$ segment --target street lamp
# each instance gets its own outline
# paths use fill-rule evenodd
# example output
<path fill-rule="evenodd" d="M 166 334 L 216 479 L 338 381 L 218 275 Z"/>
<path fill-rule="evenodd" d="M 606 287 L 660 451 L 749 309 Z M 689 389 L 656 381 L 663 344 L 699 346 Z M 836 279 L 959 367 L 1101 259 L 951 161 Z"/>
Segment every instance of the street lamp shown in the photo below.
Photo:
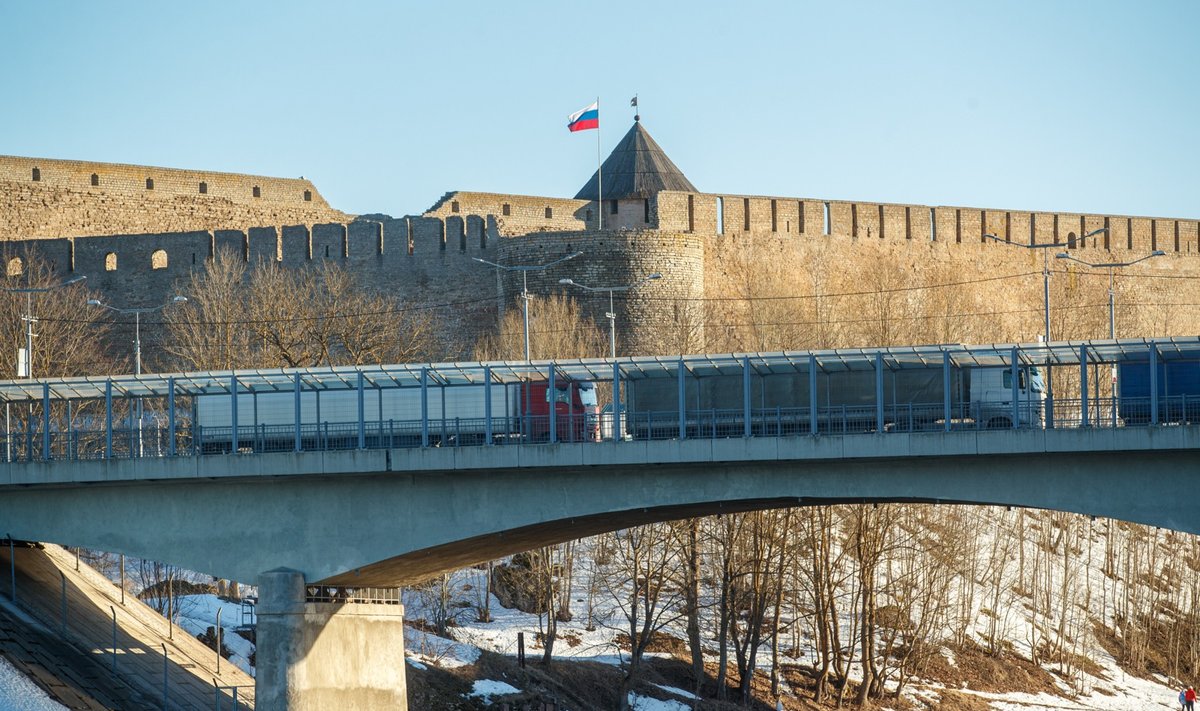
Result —
<path fill-rule="evenodd" d="M 529 296 L 527 286 L 527 274 L 531 271 L 540 271 L 582 255 L 584 252 L 576 252 L 559 259 L 540 265 L 502 265 L 476 257 L 472 257 L 475 261 L 507 271 L 517 271 L 521 273 L 523 282 L 521 296 L 523 308 L 525 362 L 530 361 L 529 315 L 528 308 Z"/>
<path fill-rule="evenodd" d="M 1042 244 L 1025 244 L 1013 242 L 1003 239 L 994 234 L 989 233 L 982 236 L 1007 245 L 1027 249 L 1041 249 L 1043 254 L 1043 289 L 1044 311 L 1044 339 L 1047 345 L 1050 341 L 1050 323 L 1049 282 L 1050 274 L 1048 249 L 1072 246 L 1068 243 L 1053 242 Z M 1110 228 L 1104 227 L 1086 233 L 1081 239 L 1085 240 L 1090 237 L 1106 232 Z"/>
<path fill-rule="evenodd" d="M 1155 257 L 1165 256 L 1165 252 L 1161 250 L 1156 250 L 1135 260 L 1124 262 L 1116 262 L 1094 263 L 1079 259 L 1065 252 L 1056 254 L 1056 259 L 1069 260 L 1093 268 L 1107 268 L 1109 275 L 1109 338 L 1115 341 L 1115 270 L 1121 268 L 1133 265 Z M 1113 391 L 1111 410 L 1112 424 L 1116 427 L 1117 417 L 1116 391 L 1118 372 L 1117 366 L 1114 364 L 1111 369 L 1111 380 Z"/>
<path fill-rule="evenodd" d="M 9 293 L 24 293 L 26 297 L 26 308 L 25 313 L 20 319 L 26 323 L 26 337 L 25 360 L 23 366 L 18 358 L 18 368 L 17 377 L 22 377 L 32 379 L 33 375 L 32 365 L 33 361 L 33 325 L 37 321 L 32 312 L 32 294 L 41 293 L 83 282 L 88 277 L 80 275 L 60 283 L 42 287 L 7 288 L 3 290 Z"/>
<path fill-rule="evenodd" d="M 661 279 L 662 275 L 658 273 L 653 273 L 631 284 L 620 286 L 593 287 L 580 284 L 568 278 L 558 280 L 560 284 L 574 286 L 592 292 L 607 291 L 609 295 L 609 309 L 605 316 L 609 319 L 610 329 L 610 352 L 612 359 L 616 360 L 615 313 L 613 293 L 617 291 L 627 291 L 653 280 Z"/>
<path fill-rule="evenodd" d="M 140 376 L 142 371 L 141 347 L 140 342 L 140 315 L 158 312 L 173 304 L 188 302 L 187 297 L 176 295 L 166 302 L 156 306 L 149 307 L 119 308 L 103 303 L 96 299 L 87 300 L 87 305 L 106 309 L 118 314 L 127 315 L 131 314 L 135 316 L 135 337 L 134 344 L 135 366 L 135 375 Z M 142 404 L 140 396 L 136 401 L 137 433 L 138 457 L 143 456 L 143 427 Z"/>
<path fill-rule="evenodd" d="M 188 302 L 187 297 L 176 295 L 166 302 L 153 307 L 119 308 L 103 303 L 96 299 L 87 300 L 87 305 L 106 309 L 122 315 L 127 315 L 131 314 L 135 316 L 135 337 L 134 344 L 135 366 L 135 374 L 140 376 L 142 367 L 140 339 L 140 316 L 144 314 L 155 313 L 173 304 Z"/>
<path fill-rule="evenodd" d="M 1156 250 L 1135 260 L 1124 262 L 1116 262 L 1094 263 L 1079 259 L 1065 252 L 1056 254 L 1056 259 L 1062 259 L 1072 261 L 1093 268 L 1107 268 L 1109 275 L 1109 338 L 1115 340 L 1115 287 L 1114 274 L 1116 269 L 1130 266 L 1155 257 L 1165 256 L 1165 252 L 1161 250 Z"/>

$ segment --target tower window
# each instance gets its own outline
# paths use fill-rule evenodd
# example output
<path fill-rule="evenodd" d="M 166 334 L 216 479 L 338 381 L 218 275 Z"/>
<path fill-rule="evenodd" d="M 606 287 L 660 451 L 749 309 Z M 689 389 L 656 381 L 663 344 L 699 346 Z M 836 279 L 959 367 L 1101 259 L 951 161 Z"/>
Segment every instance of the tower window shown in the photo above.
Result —
<path fill-rule="evenodd" d="M 553 215 L 553 211 L 552 207 L 547 206 L 545 209 L 545 218 L 548 219 L 552 219 Z"/>
<path fill-rule="evenodd" d="M 312 198 L 312 192 L 309 190 L 305 190 L 303 196 L 304 201 L 311 202 Z"/>
<path fill-rule="evenodd" d="M 511 212 L 511 205 L 505 202 L 502 206 L 502 216 L 510 216 Z"/>
<path fill-rule="evenodd" d="M 91 186 L 99 186 L 99 178 L 98 174 L 93 173 L 90 177 L 90 182 Z"/>
<path fill-rule="evenodd" d="M 252 191 L 252 196 L 255 198 L 261 198 L 261 190 L 259 186 L 253 186 Z"/>
<path fill-rule="evenodd" d="M 154 183 L 153 178 L 147 177 L 145 183 L 147 190 L 154 190 Z"/>
<path fill-rule="evenodd" d="M 460 213 L 460 205 L 458 201 L 452 201 L 451 206 L 451 211 L 454 213 Z"/>
<path fill-rule="evenodd" d="M 40 172 L 40 168 L 34 167 L 32 170 L 32 181 L 40 181 L 41 177 Z"/>
<path fill-rule="evenodd" d="M 208 187 L 206 182 L 199 182 L 199 194 L 208 194 Z"/>
<path fill-rule="evenodd" d="M 153 252 L 151 258 L 152 263 L 151 266 L 153 270 L 164 269 L 168 267 L 168 256 L 165 250 L 160 249 Z"/>
<path fill-rule="evenodd" d="M 118 266 L 118 260 L 115 252 L 108 252 L 105 257 L 105 271 L 116 271 Z"/>
<path fill-rule="evenodd" d="M 618 214 L 619 204 L 617 200 L 610 200 L 610 214 L 614 215 Z"/>

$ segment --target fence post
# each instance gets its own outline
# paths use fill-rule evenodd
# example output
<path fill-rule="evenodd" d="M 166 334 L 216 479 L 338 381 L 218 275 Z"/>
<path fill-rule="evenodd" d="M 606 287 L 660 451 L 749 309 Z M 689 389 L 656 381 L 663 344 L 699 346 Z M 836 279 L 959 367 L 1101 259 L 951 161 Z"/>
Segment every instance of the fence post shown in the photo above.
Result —
<path fill-rule="evenodd" d="M 365 449 L 365 376 L 360 369 L 357 374 L 357 399 L 358 429 L 358 449 Z"/>
<path fill-rule="evenodd" d="M 66 589 L 66 583 L 65 574 L 60 570 L 61 595 L 60 604 L 60 635 L 65 641 L 66 631 L 67 606 Z"/>
<path fill-rule="evenodd" d="M 557 436 L 557 398 L 555 365 L 552 363 L 549 368 L 547 398 L 548 402 L 549 434 L 549 443 L 555 443 L 558 441 Z"/>
<path fill-rule="evenodd" d="M 1010 359 L 1011 379 L 1012 417 L 1011 427 L 1015 429 L 1019 427 L 1020 419 L 1019 377 L 1018 360 L 1019 356 L 1017 348 L 1014 346 L 1011 351 Z"/>
<path fill-rule="evenodd" d="M 743 380 L 743 437 L 750 438 L 753 434 L 751 418 L 752 408 L 750 367 L 749 356 L 744 356 L 742 360 Z"/>
<path fill-rule="evenodd" d="M 492 382 L 490 366 L 485 365 L 483 371 L 484 393 L 484 409 L 485 421 L 484 425 L 485 433 L 485 445 L 489 446 L 493 445 L 492 401 Z"/>
<path fill-rule="evenodd" d="M 952 407 L 952 391 L 951 360 L 949 351 L 943 349 L 943 390 L 944 388 L 943 400 L 944 431 L 949 433 L 952 429 L 952 422 L 953 418 Z"/>
<path fill-rule="evenodd" d="M 105 435 L 105 459 L 111 459 L 113 451 L 113 419 L 112 396 L 112 378 L 107 378 L 105 386 L 105 410 L 106 414 Z"/>
<path fill-rule="evenodd" d="M 884 405 L 884 382 L 883 373 L 884 361 L 882 351 L 877 351 L 875 355 L 875 384 L 876 406 L 876 433 L 883 433 L 885 424 Z"/>
<path fill-rule="evenodd" d="M 421 445 L 424 449 L 429 447 L 429 423 L 428 400 L 428 368 L 422 366 L 420 380 L 421 412 Z"/>
<path fill-rule="evenodd" d="M 685 364 L 681 357 L 678 363 L 677 373 L 678 395 L 678 436 L 681 441 L 686 439 L 686 419 L 685 415 L 686 405 L 685 380 Z"/>
<path fill-rule="evenodd" d="M 168 711 L 168 655 L 165 643 L 161 643 L 163 655 L 163 682 L 162 695 L 163 699 L 162 704 L 163 711 Z"/>
<path fill-rule="evenodd" d="M 1158 352 L 1156 343 L 1153 340 L 1150 344 L 1149 360 L 1150 366 L 1150 425 L 1159 425 L 1159 396 L 1158 367 Z"/>
<path fill-rule="evenodd" d="M 1087 345 L 1083 343 L 1080 347 L 1080 370 L 1081 382 L 1080 387 L 1081 427 L 1089 427 L 1088 399 L 1087 362 Z"/>
<path fill-rule="evenodd" d="M 116 612 L 115 607 L 110 605 L 110 609 L 112 613 L 112 672 L 116 675 L 117 659 L 117 631 Z"/>
<path fill-rule="evenodd" d="M 216 652 L 216 673 L 220 675 L 221 656 L 221 640 L 222 636 L 221 631 L 221 622 L 222 608 L 218 607 L 216 615 L 216 623 L 214 631 Z"/>
<path fill-rule="evenodd" d="M 810 424 L 810 435 L 817 436 L 819 429 L 819 422 L 817 410 L 817 362 L 815 354 L 810 353 L 809 358 L 809 388 Z"/>
<path fill-rule="evenodd" d="M 43 430 L 42 457 L 43 461 L 50 461 L 51 438 L 50 427 L 51 422 L 50 413 L 50 386 L 48 382 L 43 382 L 42 387 L 43 391 L 42 395 L 43 405 Z"/>
<path fill-rule="evenodd" d="M 177 454 L 176 445 L 176 434 L 177 422 L 175 408 L 175 377 L 168 377 L 168 455 L 173 457 Z"/>
<path fill-rule="evenodd" d="M 238 385 L 237 378 L 235 373 L 231 373 L 230 378 L 231 406 L 231 453 L 236 455 L 239 450 L 238 423 Z"/>
<path fill-rule="evenodd" d="M 299 453 L 302 449 L 301 390 L 301 374 L 298 372 L 293 375 L 294 397 L 294 401 L 293 405 L 294 413 L 294 451 Z"/>
<path fill-rule="evenodd" d="M 621 410 L 620 381 L 620 367 L 618 362 L 614 358 L 613 365 L 613 382 L 612 389 L 613 395 L 612 400 L 613 404 L 611 429 L 613 442 L 617 442 L 622 441 L 624 437 L 623 419 Z"/>

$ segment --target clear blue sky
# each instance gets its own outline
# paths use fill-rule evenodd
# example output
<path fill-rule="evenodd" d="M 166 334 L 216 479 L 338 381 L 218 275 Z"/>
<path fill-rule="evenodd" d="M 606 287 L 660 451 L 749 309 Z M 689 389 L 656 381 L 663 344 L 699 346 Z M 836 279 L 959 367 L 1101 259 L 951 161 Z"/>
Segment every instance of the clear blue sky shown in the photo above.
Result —
<path fill-rule="evenodd" d="M 417 213 L 451 189 L 572 197 L 596 169 L 595 133 L 568 134 L 565 116 L 599 97 L 605 154 L 631 125 L 630 97 L 639 94 L 644 124 L 701 191 L 1198 218 L 1200 189 L 1200 2 L 622 2 L 584 3 L 452 2 L 81 2 L 0 0 L 0 154 L 90 160 L 310 178 L 334 206 L 350 212 Z"/>

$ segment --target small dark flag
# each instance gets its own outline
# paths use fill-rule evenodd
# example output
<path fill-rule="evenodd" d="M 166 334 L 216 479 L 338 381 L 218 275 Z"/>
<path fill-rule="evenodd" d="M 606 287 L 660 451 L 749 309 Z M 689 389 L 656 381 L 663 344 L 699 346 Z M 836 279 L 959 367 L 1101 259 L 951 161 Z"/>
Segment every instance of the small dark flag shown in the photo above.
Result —
<path fill-rule="evenodd" d="M 633 107 L 637 107 L 638 105 L 638 99 L 636 95 L 631 99 L 630 106 Z"/>

